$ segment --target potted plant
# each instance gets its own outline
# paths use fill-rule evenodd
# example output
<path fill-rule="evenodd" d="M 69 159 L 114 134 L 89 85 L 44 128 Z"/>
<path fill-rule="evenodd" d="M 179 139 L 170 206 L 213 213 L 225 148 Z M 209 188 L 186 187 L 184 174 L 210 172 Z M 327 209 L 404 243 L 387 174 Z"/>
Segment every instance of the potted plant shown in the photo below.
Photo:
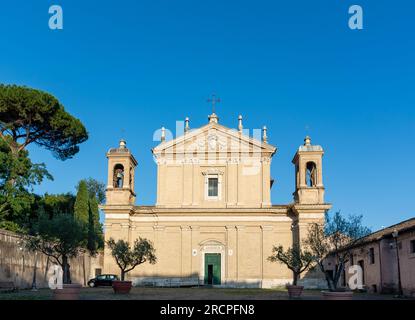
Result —
<path fill-rule="evenodd" d="M 69 259 L 78 256 L 84 244 L 84 232 L 82 224 L 77 221 L 71 214 L 56 214 L 51 218 L 44 214 L 41 214 L 35 228 L 35 236 L 26 236 L 26 245 L 29 250 L 41 252 L 51 258 L 61 268 L 61 272 L 56 272 L 56 276 L 57 288 L 53 290 L 55 300 L 75 300 L 79 299 L 79 295 L 82 284 L 72 283 L 70 272 L 70 268 Z"/>
<path fill-rule="evenodd" d="M 327 300 L 351 300 L 353 297 L 353 292 L 344 287 L 340 287 L 339 284 L 341 277 L 344 272 L 346 263 L 350 260 L 351 254 L 351 250 L 356 243 L 363 237 L 371 233 L 370 229 L 362 226 L 362 216 L 350 216 L 346 219 L 337 211 L 332 218 L 326 213 L 326 222 L 325 226 L 316 223 L 311 225 L 309 231 L 305 244 L 309 247 L 316 263 L 324 275 L 329 291 L 323 291 L 323 297 Z M 328 270 L 326 262 L 329 258 L 334 258 L 335 266 L 334 270 Z"/>
<path fill-rule="evenodd" d="M 157 260 L 155 254 L 155 250 L 152 244 L 149 240 L 141 238 L 135 240 L 133 248 L 131 248 L 128 242 L 121 240 L 116 241 L 112 238 L 106 242 L 121 272 L 121 281 L 113 281 L 113 287 L 115 294 L 128 294 L 132 287 L 132 281 L 125 281 L 125 275 L 129 272 L 133 270 L 138 266 L 146 262 L 151 264 L 155 264 Z"/>
<path fill-rule="evenodd" d="M 311 268 L 314 260 L 311 253 L 307 251 L 303 251 L 297 245 L 292 248 L 288 248 L 285 252 L 283 246 L 275 246 L 273 249 L 273 255 L 267 259 L 271 262 L 278 262 L 287 266 L 293 273 L 293 281 L 292 285 L 286 285 L 290 299 L 291 298 L 297 298 L 301 297 L 304 287 L 302 286 L 298 286 L 298 280 L 300 275 Z"/>

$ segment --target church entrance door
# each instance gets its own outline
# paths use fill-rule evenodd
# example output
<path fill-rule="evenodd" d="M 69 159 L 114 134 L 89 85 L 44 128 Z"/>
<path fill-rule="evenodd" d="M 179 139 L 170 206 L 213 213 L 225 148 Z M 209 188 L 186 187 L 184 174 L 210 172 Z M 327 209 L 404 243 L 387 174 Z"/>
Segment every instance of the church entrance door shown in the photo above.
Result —
<path fill-rule="evenodd" d="M 220 285 L 221 283 L 221 254 L 205 254 L 205 284 L 208 285 Z"/>

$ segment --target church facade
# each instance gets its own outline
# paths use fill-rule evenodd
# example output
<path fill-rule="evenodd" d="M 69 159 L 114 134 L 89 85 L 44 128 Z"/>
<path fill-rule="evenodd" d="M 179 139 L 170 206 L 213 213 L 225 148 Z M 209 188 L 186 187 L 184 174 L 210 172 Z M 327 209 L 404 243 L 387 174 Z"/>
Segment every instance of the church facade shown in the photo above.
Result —
<path fill-rule="evenodd" d="M 265 127 L 256 139 L 245 132 L 240 115 L 237 129 L 230 129 L 220 124 L 218 116 L 214 113 L 209 118 L 208 124 L 196 130 L 190 130 L 187 118 L 183 135 L 166 142 L 165 129 L 161 129 L 161 143 L 152 150 L 157 164 L 157 203 L 153 206 L 136 206 L 134 173 L 137 161 L 122 139 L 118 148 L 110 149 L 108 153 L 108 182 L 105 207 L 105 239 L 124 239 L 132 243 L 139 237 L 151 240 L 156 250 L 157 264 L 143 264 L 127 275 L 137 285 L 151 283 L 157 285 L 168 285 L 172 283 L 202 284 L 229 287 L 252 287 L 269 288 L 289 283 L 292 279 L 292 274 L 284 265 L 268 262 L 273 246 L 282 245 L 287 248 L 307 237 L 308 226 L 312 223 L 324 223 L 325 212 L 332 207 L 325 202 L 322 166 L 323 148 L 312 144 L 308 136 L 295 154 L 293 161 L 296 185 L 292 204 L 274 205 L 271 201 L 271 189 L 274 182 L 271 176 L 271 162 L 278 149 L 268 143 L 267 131 Z M 104 254 L 104 272 L 119 274 L 118 268 L 107 247 Z M 316 275 L 304 278 L 305 285 L 316 286 L 320 278 Z"/>

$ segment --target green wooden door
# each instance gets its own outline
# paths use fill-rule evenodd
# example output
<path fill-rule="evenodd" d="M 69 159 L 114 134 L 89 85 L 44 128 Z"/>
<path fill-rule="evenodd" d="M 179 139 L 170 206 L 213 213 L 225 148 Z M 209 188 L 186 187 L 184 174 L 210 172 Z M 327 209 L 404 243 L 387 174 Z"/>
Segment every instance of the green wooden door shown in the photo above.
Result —
<path fill-rule="evenodd" d="M 221 254 L 205 254 L 205 284 L 210 285 L 220 285 L 221 283 Z"/>

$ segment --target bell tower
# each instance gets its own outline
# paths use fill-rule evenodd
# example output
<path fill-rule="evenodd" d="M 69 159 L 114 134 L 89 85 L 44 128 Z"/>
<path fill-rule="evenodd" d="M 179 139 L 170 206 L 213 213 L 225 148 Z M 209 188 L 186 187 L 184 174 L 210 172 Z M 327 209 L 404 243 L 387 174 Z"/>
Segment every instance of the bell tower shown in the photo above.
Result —
<path fill-rule="evenodd" d="M 296 204 L 324 204 L 325 202 L 324 196 L 325 190 L 323 182 L 322 165 L 322 159 L 325 152 L 321 146 L 311 144 L 311 139 L 308 135 L 304 141 L 304 145 L 300 146 L 292 162 L 295 166 L 296 184 L 296 190 L 294 193 L 294 200 Z"/>
<path fill-rule="evenodd" d="M 113 148 L 109 150 L 107 154 L 108 164 L 108 177 L 106 193 L 106 205 L 134 205 L 136 195 L 134 191 L 134 177 L 135 169 L 137 165 L 137 161 L 132 154 L 129 149 L 127 149 L 125 140 L 121 140 L 118 148 Z"/>

